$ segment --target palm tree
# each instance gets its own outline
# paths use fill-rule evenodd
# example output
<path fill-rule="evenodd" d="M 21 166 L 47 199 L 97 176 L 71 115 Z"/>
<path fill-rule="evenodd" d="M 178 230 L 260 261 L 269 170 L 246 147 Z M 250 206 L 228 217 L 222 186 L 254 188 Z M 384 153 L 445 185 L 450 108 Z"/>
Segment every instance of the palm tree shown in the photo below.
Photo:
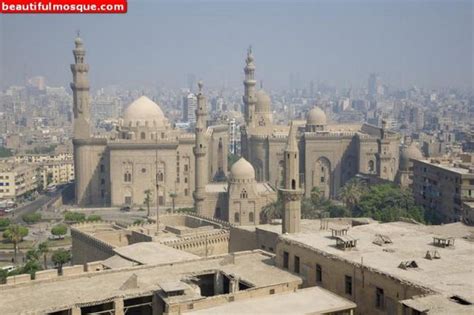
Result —
<path fill-rule="evenodd" d="M 366 192 L 367 188 L 364 182 L 357 178 L 353 178 L 346 183 L 339 191 L 338 196 L 348 209 L 352 210 L 354 206 L 358 204 L 362 195 Z"/>
<path fill-rule="evenodd" d="M 283 214 L 283 205 L 282 201 L 279 199 L 275 201 L 268 204 L 263 207 L 260 215 L 262 221 L 267 223 L 274 219 L 282 218 Z"/>
<path fill-rule="evenodd" d="M 11 225 L 7 228 L 3 234 L 3 236 L 11 242 L 13 243 L 14 251 L 14 261 L 16 264 L 17 260 L 18 244 L 22 241 L 25 236 L 28 235 L 28 229 L 25 227 L 20 225 L 14 224 L 16 225 Z"/>
<path fill-rule="evenodd" d="M 177 194 L 176 192 L 172 192 L 171 194 L 170 192 L 170 196 L 172 199 L 172 213 L 176 212 L 175 211 L 175 199 L 177 198 Z"/>
<path fill-rule="evenodd" d="M 47 254 L 49 251 L 49 247 L 47 242 L 43 242 L 38 245 L 38 249 L 43 256 L 44 262 L 44 269 L 47 269 Z"/>
<path fill-rule="evenodd" d="M 147 217 L 151 216 L 150 215 L 150 211 L 151 195 L 151 191 L 152 190 L 148 189 L 144 191 L 144 193 L 146 196 L 144 202 L 144 203 L 147 207 Z"/>

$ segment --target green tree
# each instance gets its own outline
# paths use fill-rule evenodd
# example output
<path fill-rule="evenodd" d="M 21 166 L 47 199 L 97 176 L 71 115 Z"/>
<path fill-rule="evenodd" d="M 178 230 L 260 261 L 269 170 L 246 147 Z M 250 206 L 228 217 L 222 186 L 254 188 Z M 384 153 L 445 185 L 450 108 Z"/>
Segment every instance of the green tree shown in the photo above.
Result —
<path fill-rule="evenodd" d="M 0 147 L 0 158 L 8 157 L 13 156 L 13 154 L 11 150 L 12 149 L 3 148 L 5 147 Z"/>
<path fill-rule="evenodd" d="M 11 223 L 10 219 L 6 218 L 0 218 L 0 230 L 3 230 L 7 228 Z"/>
<path fill-rule="evenodd" d="M 360 200 L 354 208 L 353 214 L 356 216 L 370 217 L 383 222 L 389 222 L 399 220 L 402 218 L 407 218 L 415 220 L 419 222 L 424 222 L 424 213 L 423 209 L 416 205 L 413 197 L 410 191 L 402 189 L 391 184 L 372 185 L 360 198 Z"/>
<path fill-rule="evenodd" d="M 260 216 L 261 222 L 268 223 L 272 220 L 275 219 L 281 219 L 283 216 L 283 203 L 280 197 L 277 200 L 268 204 L 263 207 L 260 213 Z"/>
<path fill-rule="evenodd" d="M 151 216 L 150 215 L 150 204 L 152 200 L 151 199 L 151 191 L 152 190 L 148 189 L 144 191 L 145 196 L 144 203 L 146 205 L 147 209 L 147 217 Z"/>
<path fill-rule="evenodd" d="M 33 249 L 29 249 L 26 254 L 26 259 L 29 260 L 39 260 L 41 253 L 37 248 L 31 248 Z"/>
<path fill-rule="evenodd" d="M 101 216 L 96 214 L 92 214 L 88 216 L 86 220 L 87 221 L 93 222 L 100 221 L 102 220 Z"/>
<path fill-rule="evenodd" d="M 24 237 L 28 235 L 28 228 L 25 227 L 20 225 L 14 224 L 16 225 L 11 225 L 7 227 L 3 234 L 3 237 L 7 239 L 11 242 L 13 243 L 14 251 L 14 259 L 15 263 L 17 262 L 17 258 L 18 244 L 22 241 Z"/>
<path fill-rule="evenodd" d="M 31 260 L 27 260 L 27 261 L 23 267 L 19 270 L 19 273 L 24 274 L 29 274 L 33 276 L 34 278 L 35 273 L 40 270 L 42 270 L 41 265 L 37 259 L 29 259 Z"/>
<path fill-rule="evenodd" d="M 169 194 L 172 200 L 172 213 L 176 212 L 175 211 L 175 203 L 177 196 L 178 196 L 176 192 L 173 192 Z"/>
<path fill-rule="evenodd" d="M 68 263 L 71 259 L 72 258 L 71 255 L 70 251 L 61 248 L 53 252 L 52 256 L 52 260 L 56 267 L 57 265 L 59 272 L 59 274 L 62 274 L 62 268 L 64 264 Z"/>
<path fill-rule="evenodd" d="M 67 229 L 68 231 L 67 225 L 63 224 L 57 224 L 51 229 L 51 233 L 55 236 L 59 237 L 63 236 L 67 234 Z"/>
<path fill-rule="evenodd" d="M 33 212 L 35 213 L 29 213 L 22 216 L 22 220 L 26 223 L 29 224 L 34 224 L 40 221 L 42 217 L 41 213 L 37 212 Z"/>
<path fill-rule="evenodd" d="M 72 222 L 81 222 L 85 221 L 86 217 L 84 213 L 74 212 L 70 211 L 66 211 L 64 214 L 65 221 Z"/>
<path fill-rule="evenodd" d="M 43 256 L 44 269 L 47 269 L 47 254 L 49 251 L 49 246 L 47 242 L 43 242 L 38 245 L 38 249 Z"/>
<path fill-rule="evenodd" d="M 351 212 L 353 207 L 358 204 L 362 195 L 367 191 L 367 186 L 363 181 L 358 178 L 353 178 L 344 184 L 345 185 L 339 190 L 338 197 Z"/>

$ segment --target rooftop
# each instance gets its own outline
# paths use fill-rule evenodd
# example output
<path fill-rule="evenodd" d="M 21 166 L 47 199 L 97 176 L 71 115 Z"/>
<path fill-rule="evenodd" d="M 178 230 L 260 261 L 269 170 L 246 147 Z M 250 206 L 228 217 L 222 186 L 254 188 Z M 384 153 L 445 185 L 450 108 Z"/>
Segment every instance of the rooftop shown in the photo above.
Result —
<path fill-rule="evenodd" d="M 356 304 L 344 298 L 338 296 L 320 287 L 313 287 L 291 292 L 285 292 L 280 294 L 272 295 L 256 299 L 250 299 L 238 301 L 221 305 L 213 308 L 189 312 L 183 314 L 196 315 L 243 314 L 290 314 L 295 315 L 302 314 L 316 314 L 340 311 L 355 308 Z"/>
<path fill-rule="evenodd" d="M 331 236 L 331 230 L 321 230 L 317 232 L 307 232 L 303 229 L 302 233 L 281 235 L 282 240 L 301 244 L 314 250 L 320 251 L 337 259 L 342 259 L 354 264 L 361 264 L 365 266 L 435 291 L 447 297 L 456 295 L 470 302 L 474 302 L 474 245 L 471 240 L 474 232 L 474 227 L 469 227 L 461 223 L 456 223 L 439 226 L 429 226 L 400 222 L 376 223 L 351 227 L 348 232 L 349 236 L 358 240 L 357 247 L 351 250 L 344 251 L 336 248 L 336 241 Z M 432 244 L 434 236 L 439 237 L 455 237 L 455 247 L 437 247 Z M 416 260 L 418 268 L 410 269 L 402 269 L 398 267 L 401 262 Z M 424 258 L 427 251 L 438 251 L 441 258 L 430 260 Z M 391 240 L 390 244 L 377 245 L 373 243 L 380 235 Z"/>
<path fill-rule="evenodd" d="M 303 281 L 298 277 L 274 266 L 272 256 L 257 250 L 230 255 L 223 255 L 206 258 L 200 258 L 184 262 L 170 263 L 151 266 L 140 266 L 82 274 L 74 276 L 64 276 L 46 280 L 36 280 L 21 284 L 0 286 L 0 294 L 2 301 L 0 305 L 0 314 L 14 314 L 19 310 L 23 310 L 33 313 L 51 312 L 70 308 L 76 306 L 94 302 L 108 301 L 117 297 L 131 298 L 139 296 L 150 295 L 155 291 L 161 290 L 160 283 L 178 282 L 203 272 L 218 271 L 235 276 L 254 287 L 264 287 L 286 283 L 299 283 Z M 179 297 L 183 301 L 201 300 L 203 297 L 195 292 Z M 131 279 L 136 279 L 136 285 L 125 285 Z"/>

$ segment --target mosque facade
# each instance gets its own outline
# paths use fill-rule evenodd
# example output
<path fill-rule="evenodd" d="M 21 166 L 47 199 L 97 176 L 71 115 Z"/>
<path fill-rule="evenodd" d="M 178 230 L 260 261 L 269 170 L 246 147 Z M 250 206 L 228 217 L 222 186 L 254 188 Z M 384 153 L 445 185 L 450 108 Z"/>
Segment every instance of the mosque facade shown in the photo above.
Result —
<path fill-rule="evenodd" d="M 337 124 L 329 122 L 324 111 L 320 107 L 315 107 L 307 113 L 306 122 L 300 123 L 297 127 L 296 135 L 299 152 L 299 181 L 307 197 L 313 188 L 317 187 L 326 198 L 335 197 L 344 183 L 359 173 L 373 175 L 392 182 L 396 177 L 399 165 L 399 150 L 400 138 L 398 134 L 386 129 L 385 124 L 381 127 L 365 124 Z M 257 181 L 268 182 L 275 187 L 282 187 L 284 178 L 284 152 L 289 132 L 289 126 L 274 124 L 272 120 L 271 100 L 268 94 L 263 90 L 256 90 L 255 69 L 254 56 L 249 48 L 244 71 L 245 75 L 243 100 L 244 104 L 245 126 L 241 127 L 242 155 L 254 166 Z"/>
<path fill-rule="evenodd" d="M 107 138 L 98 137 L 91 134 L 90 103 L 88 74 L 89 66 L 84 62 L 85 51 L 82 39 L 76 37 L 74 53 L 75 63 L 71 65 L 73 76 L 72 88 L 74 99 L 74 126 L 73 137 L 75 169 L 76 173 L 75 186 L 76 203 L 80 206 L 143 206 L 148 193 L 150 197 L 150 205 L 171 206 L 174 198 L 176 205 L 192 205 L 196 185 L 195 178 L 200 177 L 205 184 L 226 173 L 227 165 L 228 129 L 227 125 L 209 126 L 202 126 L 200 141 L 206 146 L 207 154 L 201 164 L 201 173 L 196 177 L 194 146 L 196 138 L 195 133 L 188 133 L 173 127 L 166 118 L 160 106 L 145 96 L 140 97 L 127 107 L 114 134 Z"/>

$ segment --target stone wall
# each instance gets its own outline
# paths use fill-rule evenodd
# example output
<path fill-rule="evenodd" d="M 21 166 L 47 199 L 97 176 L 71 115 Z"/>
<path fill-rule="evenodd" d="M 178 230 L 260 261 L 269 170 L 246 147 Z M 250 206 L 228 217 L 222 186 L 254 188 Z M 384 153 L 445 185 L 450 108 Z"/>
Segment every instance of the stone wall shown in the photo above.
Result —
<path fill-rule="evenodd" d="M 98 239 L 86 233 L 81 231 L 77 228 L 71 226 L 72 248 L 72 264 L 83 264 L 89 262 L 107 259 L 115 254 L 113 250 L 114 246 Z"/>
<path fill-rule="evenodd" d="M 277 246 L 276 265 L 284 270 L 283 261 L 284 252 L 289 253 L 289 270 L 295 272 L 295 256 L 298 256 L 300 260 L 300 274 L 303 278 L 305 287 L 316 286 L 320 286 L 352 301 L 358 305 L 355 314 L 371 314 L 375 315 L 382 314 L 403 314 L 402 306 L 399 302 L 406 299 L 422 294 L 430 293 L 429 288 L 422 287 L 399 279 L 364 265 L 362 260 L 361 263 L 354 263 L 337 256 L 333 255 L 307 247 L 299 243 L 293 242 L 286 240 L 280 240 Z M 375 304 L 377 288 L 383 289 L 384 295 L 384 307 L 378 309 Z M 352 294 L 346 294 L 345 287 L 345 276 L 352 277 Z M 316 276 L 316 265 L 321 266 L 322 281 L 317 281 Z"/>

